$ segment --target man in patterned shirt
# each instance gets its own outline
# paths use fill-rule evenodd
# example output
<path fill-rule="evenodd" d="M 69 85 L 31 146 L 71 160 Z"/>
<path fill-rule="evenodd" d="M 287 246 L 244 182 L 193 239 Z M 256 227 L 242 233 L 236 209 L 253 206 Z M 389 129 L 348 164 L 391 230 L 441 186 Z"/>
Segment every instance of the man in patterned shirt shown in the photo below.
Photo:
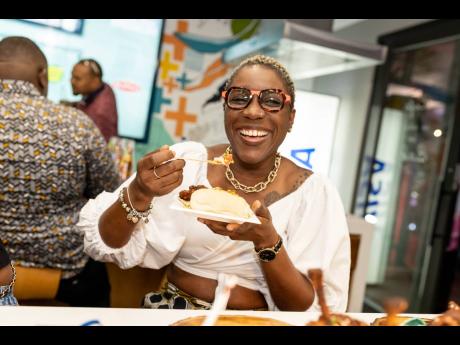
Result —
<path fill-rule="evenodd" d="M 103 191 L 113 191 L 120 183 L 120 178 L 106 146 L 104 138 L 91 119 L 79 110 L 54 103 L 46 98 L 48 86 L 46 57 L 35 43 L 25 37 L 9 37 L 0 41 L 0 238 L 14 263 L 24 267 L 47 267 L 61 270 L 61 279 L 56 299 L 75 306 L 108 306 L 110 287 L 104 263 L 91 261 L 83 252 L 83 236 L 76 228 L 80 209 L 88 200 Z"/>

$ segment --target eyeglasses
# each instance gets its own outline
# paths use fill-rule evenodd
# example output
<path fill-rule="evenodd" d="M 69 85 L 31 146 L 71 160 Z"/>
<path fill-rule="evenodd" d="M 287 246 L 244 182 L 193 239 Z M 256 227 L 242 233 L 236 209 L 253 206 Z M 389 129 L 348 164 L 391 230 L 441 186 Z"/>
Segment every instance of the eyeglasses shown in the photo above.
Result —
<path fill-rule="evenodd" d="M 225 104 L 230 108 L 236 110 L 241 110 L 246 108 L 250 103 L 254 95 L 258 95 L 258 102 L 262 109 L 268 112 L 277 112 L 283 109 L 285 103 L 291 102 L 291 96 L 278 89 L 267 89 L 258 91 L 240 87 L 232 87 L 227 90 L 222 92 L 222 96 L 225 100 Z"/>

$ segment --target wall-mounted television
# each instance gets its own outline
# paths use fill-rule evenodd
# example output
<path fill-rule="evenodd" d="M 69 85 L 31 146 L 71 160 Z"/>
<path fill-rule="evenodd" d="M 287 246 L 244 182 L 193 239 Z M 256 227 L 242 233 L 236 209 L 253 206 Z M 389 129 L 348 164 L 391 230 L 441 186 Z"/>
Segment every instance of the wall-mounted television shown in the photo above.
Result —
<path fill-rule="evenodd" d="M 48 97 L 54 101 L 66 100 L 75 101 L 81 98 L 73 95 L 70 83 L 71 73 L 74 64 L 83 58 L 93 58 L 101 64 L 103 71 L 104 81 L 111 85 L 115 93 L 119 115 L 118 128 L 119 136 L 142 142 L 147 141 L 152 105 L 152 98 L 158 61 L 158 55 L 161 39 L 163 23 L 163 19 L 84 19 L 73 23 L 74 32 L 70 32 L 71 24 L 65 20 L 43 19 L 32 20 L 0 19 L 0 39 L 9 36 L 25 36 L 36 42 L 47 56 L 49 67 L 49 92 Z M 81 30 L 80 34 L 76 34 L 77 28 Z"/>

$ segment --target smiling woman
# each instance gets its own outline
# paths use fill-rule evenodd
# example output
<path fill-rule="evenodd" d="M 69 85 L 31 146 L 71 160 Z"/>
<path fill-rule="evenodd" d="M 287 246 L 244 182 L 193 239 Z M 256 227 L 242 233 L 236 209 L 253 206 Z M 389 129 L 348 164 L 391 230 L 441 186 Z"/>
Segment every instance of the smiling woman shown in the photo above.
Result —
<path fill-rule="evenodd" d="M 272 58 L 264 56 L 255 56 L 244 61 L 236 68 L 225 86 L 222 96 L 224 105 L 226 134 L 230 143 L 207 147 L 195 142 L 185 142 L 169 147 L 165 146 L 144 156 L 139 162 L 137 172 L 113 193 L 103 193 L 82 208 L 79 226 L 85 233 L 85 251 L 96 260 L 116 262 L 122 269 L 139 265 L 151 268 L 158 268 L 168 265 L 166 280 L 160 290 L 152 292 L 145 297 L 144 306 L 151 308 L 172 308 L 209 309 L 226 275 L 238 275 L 238 284 L 233 288 L 228 303 L 229 309 L 320 310 L 314 298 L 314 288 L 305 273 L 312 268 L 320 268 L 324 273 L 324 291 L 330 310 L 344 313 L 347 303 L 350 266 L 350 243 L 343 206 L 336 190 L 325 177 L 299 167 L 278 153 L 278 149 L 293 124 L 296 112 L 294 107 L 295 95 L 294 85 L 285 68 Z M 195 219 L 188 213 L 171 208 L 179 192 L 194 185 L 232 190 L 249 204 L 261 223 L 226 223 L 204 218 Z M 130 207 L 147 214 L 148 221 L 133 223 L 118 199 L 120 192 L 126 201 L 130 197 Z M 226 155 L 232 154 L 232 160 L 226 165 L 206 164 L 202 162 Z"/>

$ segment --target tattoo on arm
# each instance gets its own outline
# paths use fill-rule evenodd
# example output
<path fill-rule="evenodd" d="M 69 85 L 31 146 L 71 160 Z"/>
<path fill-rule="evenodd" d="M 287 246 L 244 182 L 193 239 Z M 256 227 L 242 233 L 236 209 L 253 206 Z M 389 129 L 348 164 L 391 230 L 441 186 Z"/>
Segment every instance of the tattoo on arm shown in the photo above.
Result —
<path fill-rule="evenodd" d="M 289 193 L 290 193 L 298 189 L 307 178 L 311 175 L 312 175 L 312 171 L 308 170 L 306 171 L 304 171 L 299 177 L 294 184 L 293 187 Z"/>
<path fill-rule="evenodd" d="M 302 184 L 312 173 L 310 170 L 306 170 L 308 171 L 303 171 L 302 173 L 297 179 L 290 190 L 286 193 L 285 194 L 281 194 L 276 191 L 269 192 L 264 198 L 264 202 L 267 207 L 271 204 L 293 192 L 299 188 Z"/>
<path fill-rule="evenodd" d="M 268 206 L 273 203 L 282 198 L 282 194 L 281 196 L 278 192 L 275 191 L 272 191 L 265 196 L 264 201 L 265 205 Z"/>

